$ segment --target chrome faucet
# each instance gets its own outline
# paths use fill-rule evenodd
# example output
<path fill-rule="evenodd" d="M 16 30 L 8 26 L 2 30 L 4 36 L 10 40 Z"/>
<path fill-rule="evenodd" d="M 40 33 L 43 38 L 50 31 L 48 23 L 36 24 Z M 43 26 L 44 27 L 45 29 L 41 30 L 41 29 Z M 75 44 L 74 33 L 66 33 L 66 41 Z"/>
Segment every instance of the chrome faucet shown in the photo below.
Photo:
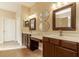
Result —
<path fill-rule="evenodd" d="M 59 36 L 63 36 L 62 32 L 63 34 L 63 31 L 61 30 L 59 30 L 59 34 L 60 32 Z"/>

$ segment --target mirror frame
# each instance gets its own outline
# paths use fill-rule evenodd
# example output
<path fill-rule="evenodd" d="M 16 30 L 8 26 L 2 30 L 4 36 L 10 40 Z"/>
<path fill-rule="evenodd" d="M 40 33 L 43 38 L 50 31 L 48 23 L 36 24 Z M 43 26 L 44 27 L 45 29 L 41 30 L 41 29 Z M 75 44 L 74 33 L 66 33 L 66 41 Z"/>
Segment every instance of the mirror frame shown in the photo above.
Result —
<path fill-rule="evenodd" d="M 57 9 L 53 11 L 53 19 L 52 17 L 53 21 L 53 28 L 52 26 L 53 30 L 62 30 L 71 31 L 75 31 L 76 29 L 76 3 L 72 3 L 70 4 L 65 6 Z M 71 8 L 71 27 L 56 27 L 56 12 L 60 11 L 64 9 L 66 9 L 67 8 Z"/>
<path fill-rule="evenodd" d="M 32 18 L 31 20 L 30 18 L 29 25 L 29 30 L 36 30 L 36 18 Z M 31 21 L 34 20 L 34 28 L 31 28 Z"/>

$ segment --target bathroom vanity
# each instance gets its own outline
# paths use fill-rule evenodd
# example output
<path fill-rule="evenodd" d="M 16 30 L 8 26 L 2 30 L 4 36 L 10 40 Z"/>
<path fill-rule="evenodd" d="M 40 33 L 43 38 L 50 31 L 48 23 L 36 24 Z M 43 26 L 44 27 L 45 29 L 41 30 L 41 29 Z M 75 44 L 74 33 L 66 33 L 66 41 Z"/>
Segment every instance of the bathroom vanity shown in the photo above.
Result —
<path fill-rule="evenodd" d="M 54 25 L 52 27 L 54 31 L 58 31 L 56 30 L 60 31 L 60 35 L 55 35 L 51 34 L 53 35 L 44 36 L 43 39 L 43 56 L 46 57 L 75 57 L 79 56 L 79 39 L 78 41 L 79 37 L 78 38 L 71 36 L 73 37 L 63 36 L 63 32 L 61 31 L 76 31 L 76 3 L 72 3 L 72 4 L 67 5 L 57 9 L 53 11 L 53 17 L 52 21 L 53 21 L 52 25 Z"/>
<path fill-rule="evenodd" d="M 79 42 L 78 44 L 79 40 L 75 38 L 73 38 L 73 39 L 69 37 L 68 39 L 68 37 L 64 37 L 58 36 L 59 37 L 55 36 L 50 36 L 52 37 L 43 37 L 43 56 L 46 57 L 75 57 L 79 56 Z"/>
<path fill-rule="evenodd" d="M 30 48 L 30 40 L 31 34 L 23 33 L 22 34 L 22 45 L 28 47 L 26 48 Z"/>
<path fill-rule="evenodd" d="M 32 33 L 28 32 L 30 33 L 23 33 L 22 36 L 22 45 L 27 47 L 28 48 L 33 51 L 34 50 L 38 50 L 36 49 L 44 50 L 42 49 L 43 47 L 42 41 L 43 37 L 44 36 L 40 36 L 36 33 Z"/>
<path fill-rule="evenodd" d="M 53 15 L 52 22 L 53 20 L 52 27 L 54 31 L 60 31 L 60 35 L 54 35 L 52 32 L 52 35 L 49 35 L 48 33 L 48 35 L 44 33 L 45 34 L 43 35 L 43 32 L 42 34 L 40 34 L 44 36 L 41 36 L 40 36 L 36 34 L 34 35 L 32 31 L 32 30 L 36 30 L 36 19 L 34 18 L 30 20 L 30 27 L 31 33 L 29 34 L 31 34 L 30 38 L 27 34 L 27 48 L 28 47 L 32 50 L 40 49 L 39 48 L 40 45 L 42 49 L 43 47 L 43 56 L 46 57 L 75 57 L 79 56 L 79 39 L 78 41 L 79 37 L 78 38 L 71 36 L 73 37 L 63 36 L 63 32 L 61 31 L 76 31 L 76 3 L 71 3 L 73 4 L 70 4 L 66 6 L 59 8 L 53 11 Z M 23 41 L 25 43 L 22 43 L 26 45 L 26 39 Z M 42 48 L 42 44 L 43 42 L 43 46 Z M 41 44 L 39 43 L 42 42 Z M 30 39 L 28 39 L 29 37 Z M 29 43 L 28 41 L 29 40 Z"/>

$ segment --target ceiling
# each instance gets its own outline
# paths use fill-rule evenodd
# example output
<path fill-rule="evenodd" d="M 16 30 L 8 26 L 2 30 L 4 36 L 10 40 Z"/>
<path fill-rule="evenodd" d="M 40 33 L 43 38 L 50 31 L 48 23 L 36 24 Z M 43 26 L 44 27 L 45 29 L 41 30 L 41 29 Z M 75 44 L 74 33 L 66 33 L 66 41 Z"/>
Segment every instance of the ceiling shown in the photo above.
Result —
<path fill-rule="evenodd" d="M 31 7 L 35 4 L 37 3 L 35 2 L 23 2 L 19 3 L 19 4 L 29 7 Z"/>
<path fill-rule="evenodd" d="M 0 2 L 0 9 L 6 10 L 10 11 L 15 12 L 17 11 L 18 5 L 23 5 L 28 7 L 32 7 L 35 3 L 36 2 Z"/>
<path fill-rule="evenodd" d="M 41 3 L 42 2 L 36 3 L 38 2 L 0 2 L 0 9 L 2 9 L 15 12 L 17 11 L 18 5 L 23 5 L 31 8 L 33 5 Z"/>

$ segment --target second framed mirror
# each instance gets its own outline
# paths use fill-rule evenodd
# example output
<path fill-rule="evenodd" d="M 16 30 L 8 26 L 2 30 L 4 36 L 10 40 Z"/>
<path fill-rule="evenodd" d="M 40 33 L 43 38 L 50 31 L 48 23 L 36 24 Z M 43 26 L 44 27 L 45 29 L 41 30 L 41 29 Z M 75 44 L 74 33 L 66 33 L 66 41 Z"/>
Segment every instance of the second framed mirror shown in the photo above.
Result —
<path fill-rule="evenodd" d="M 71 31 L 76 30 L 76 3 L 71 3 L 73 4 L 70 4 L 66 6 L 60 8 L 53 11 L 53 30 L 65 30 L 69 31 L 67 30 Z"/>
<path fill-rule="evenodd" d="M 32 18 L 31 20 L 30 18 L 29 25 L 29 29 L 32 30 L 36 30 L 36 18 Z"/>

